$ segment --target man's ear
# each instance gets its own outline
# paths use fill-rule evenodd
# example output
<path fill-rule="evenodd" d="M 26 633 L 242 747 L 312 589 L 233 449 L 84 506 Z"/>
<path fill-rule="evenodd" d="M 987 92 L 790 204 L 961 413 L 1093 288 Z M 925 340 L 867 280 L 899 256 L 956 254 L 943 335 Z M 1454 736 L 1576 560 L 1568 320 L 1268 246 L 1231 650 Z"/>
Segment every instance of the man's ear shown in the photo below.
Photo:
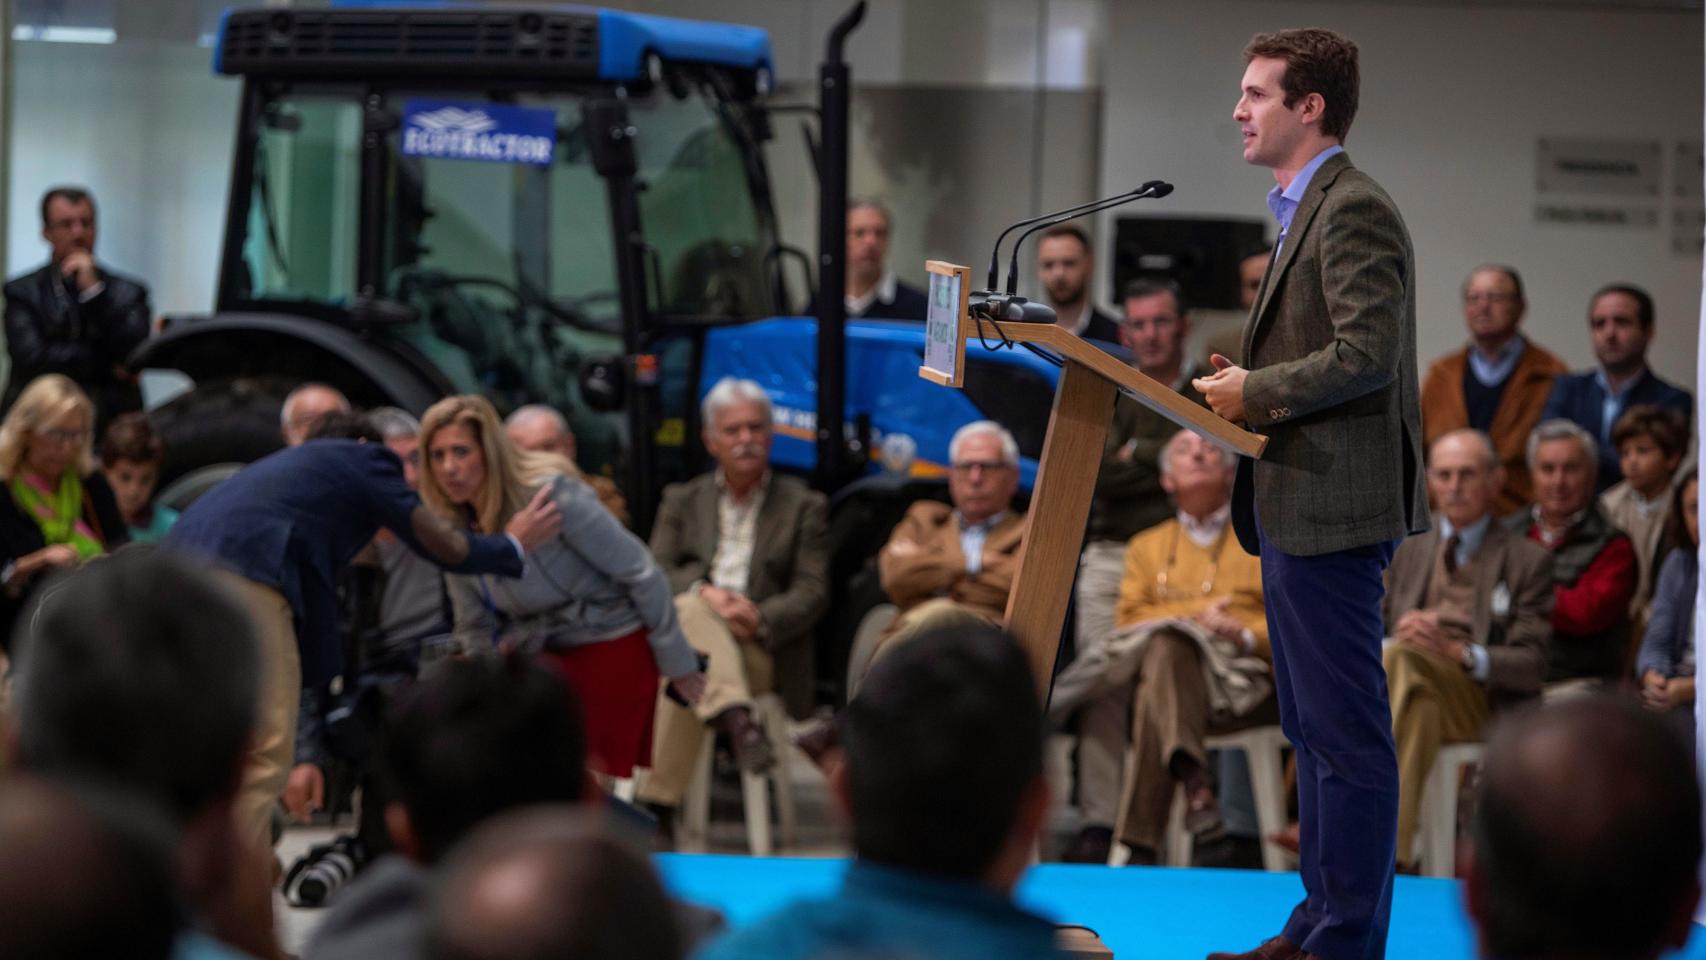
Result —
<path fill-rule="evenodd" d="M 837 748 L 833 748 L 825 757 L 823 765 L 825 769 L 831 796 L 842 815 L 851 822 L 853 811 L 850 779 L 844 752 Z"/>
<path fill-rule="evenodd" d="M 1300 122 L 1307 123 L 1319 123 L 1325 113 L 1325 101 L 1321 94 L 1313 92 L 1305 95 L 1300 104 L 1301 108 L 1299 116 Z"/>
<path fill-rule="evenodd" d="M 397 851 L 415 863 L 424 863 L 422 847 L 412 822 L 412 818 L 402 803 L 393 801 L 386 806 L 384 815 L 387 831 Z"/>
<path fill-rule="evenodd" d="M 1476 932 L 1477 942 L 1477 956 L 1487 956 L 1485 930 L 1489 904 L 1485 877 L 1472 846 L 1466 846 L 1459 851 L 1459 865 L 1464 877 L 1463 886 L 1464 905 Z"/>

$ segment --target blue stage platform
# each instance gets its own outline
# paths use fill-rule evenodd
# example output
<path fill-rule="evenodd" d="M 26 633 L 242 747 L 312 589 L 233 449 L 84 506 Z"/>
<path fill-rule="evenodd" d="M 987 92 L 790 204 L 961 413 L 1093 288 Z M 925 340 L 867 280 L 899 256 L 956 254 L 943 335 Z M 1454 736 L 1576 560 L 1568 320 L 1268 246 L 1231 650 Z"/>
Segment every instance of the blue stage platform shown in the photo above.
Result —
<path fill-rule="evenodd" d="M 1303 891 L 1297 874 L 1197 869 L 1128 868 L 1043 864 L 1030 870 L 1020 888 L 1020 900 L 1044 915 L 1094 928 L 1119 960 L 1201 960 L 1211 950 L 1246 949 L 1276 932 Z M 837 889 L 846 861 L 833 859 L 751 858 L 742 856 L 671 854 L 655 858 L 667 886 L 680 898 L 721 910 L 735 927 L 751 922 L 800 897 L 825 895 Z M 1473 939 L 1456 881 L 1403 877 L 1397 880 L 1387 960 L 1467 960 L 1474 957 Z M 1689 949 L 1677 955 L 1692 960 L 1706 960 L 1706 936 L 1699 927 Z"/>

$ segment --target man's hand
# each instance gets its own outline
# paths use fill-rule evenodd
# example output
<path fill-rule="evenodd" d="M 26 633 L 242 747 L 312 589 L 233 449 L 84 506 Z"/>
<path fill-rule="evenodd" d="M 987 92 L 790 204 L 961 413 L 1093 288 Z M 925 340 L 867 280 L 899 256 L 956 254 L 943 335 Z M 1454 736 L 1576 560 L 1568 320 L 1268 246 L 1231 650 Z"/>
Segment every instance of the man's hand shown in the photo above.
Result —
<path fill-rule="evenodd" d="M 1205 396 L 1213 412 L 1230 422 L 1241 423 L 1246 419 L 1243 393 L 1247 370 L 1234 364 L 1223 355 L 1215 354 L 1210 359 L 1217 371 L 1211 376 L 1194 378 L 1192 386 Z"/>
<path fill-rule="evenodd" d="M 755 639 L 762 619 L 755 604 L 742 594 L 712 585 L 704 585 L 700 591 L 700 595 L 729 628 L 732 635 L 738 640 L 745 642 Z"/>
<path fill-rule="evenodd" d="M 1228 613 L 1231 599 L 1226 596 L 1215 601 L 1207 608 L 1194 615 L 1193 620 L 1212 632 L 1242 647 L 1243 641 L 1244 625 Z"/>
<path fill-rule="evenodd" d="M 1414 610 L 1400 616 L 1394 638 L 1400 643 L 1432 651 L 1441 655 L 1449 655 L 1446 649 L 1447 641 L 1436 612 Z"/>
<path fill-rule="evenodd" d="M 307 822 L 313 813 L 320 810 L 324 803 L 324 775 L 318 766 L 310 763 L 297 764 L 291 771 L 282 795 L 282 800 L 287 812 L 299 822 Z"/>
<path fill-rule="evenodd" d="M 551 484 L 545 484 L 527 506 L 515 514 L 505 527 L 505 532 L 515 537 L 522 545 L 525 552 L 531 553 L 538 547 L 557 535 L 563 523 L 560 510 L 551 498 Z"/>
<path fill-rule="evenodd" d="M 904 539 L 897 539 L 888 543 L 884 548 L 891 556 L 903 558 L 913 556 L 919 553 L 921 549 L 920 545 L 913 541 Z"/>
<path fill-rule="evenodd" d="M 78 250 L 69 254 L 61 261 L 60 268 L 64 276 L 72 281 L 80 292 L 85 292 L 100 282 L 91 252 Z"/>
<path fill-rule="evenodd" d="M 1641 679 L 1641 701 L 1647 709 L 1659 712 L 1667 711 L 1670 707 L 1669 680 L 1656 670 L 1647 670 Z"/>

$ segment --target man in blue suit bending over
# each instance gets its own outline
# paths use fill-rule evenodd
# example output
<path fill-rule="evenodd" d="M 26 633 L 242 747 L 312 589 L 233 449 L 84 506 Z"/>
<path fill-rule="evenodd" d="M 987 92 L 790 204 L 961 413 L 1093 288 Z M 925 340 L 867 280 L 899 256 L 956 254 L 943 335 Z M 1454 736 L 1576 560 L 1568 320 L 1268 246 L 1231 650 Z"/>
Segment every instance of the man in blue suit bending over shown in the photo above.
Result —
<path fill-rule="evenodd" d="M 365 416 L 332 412 L 321 419 L 310 442 L 266 456 L 207 493 L 184 512 L 164 543 L 170 548 L 206 558 L 221 568 L 255 620 L 264 666 L 255 731 L 237 809 L 240 829 L 251 830 L 269 847 L 271 807 L 284 788 L 293 760 L 294 735 L 302 685 L 326 683 L 342 669 L 335 585 L 342 570 L 383 526 L 415 551 L 454 572 L 521 576 L 526 552 L 557 535 L 562 519 L 545 491 L 510 521 L 503 536 L 472 536 L 427 510 L 405 481 L 401 461 L 383 443 Z"/>
<path fill-rule="evenodd" d="M 1676 411 L 1688 421 L 1692 418 L 1693 400 L 1689 392 L 1657 377 L 1647 366 L 1646 355 L 1654 330 L 1654 306 L 1651 296 L 1641 288 L 1621 282 L 1602 287 L 1590 300 L 1589 325 L 1593 348 L 1599 368 L 1557 377 L 1540 420 L 1569 419 L 1593 435 L 1600 445 L 1597 490 L 1603 492 L 1623 478 L 1616 444 L 1610 441 L 1615 422 L 1632 406 L 1646 404 Z"/>

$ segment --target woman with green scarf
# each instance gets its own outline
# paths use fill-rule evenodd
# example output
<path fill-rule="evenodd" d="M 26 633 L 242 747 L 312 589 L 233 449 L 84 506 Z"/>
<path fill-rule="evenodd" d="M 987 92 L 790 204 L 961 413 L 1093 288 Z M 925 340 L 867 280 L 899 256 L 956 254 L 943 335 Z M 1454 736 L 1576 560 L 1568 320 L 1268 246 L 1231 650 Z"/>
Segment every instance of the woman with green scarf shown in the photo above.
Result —
<path fill-rule="evenodd" d="M 20 394 L 0 425 L 0 474 L 9 494 L 0 498 L 0 612 L 8 642 L 10 624 L 45 571 L 76 566 L 127 542 L 128 530 L 106 483 L 86 484 L 94 469 L 91 441 L 94 412 L 90 399 L 72 380 L 60 374 L 47 374 L 33 380 Z"/>

